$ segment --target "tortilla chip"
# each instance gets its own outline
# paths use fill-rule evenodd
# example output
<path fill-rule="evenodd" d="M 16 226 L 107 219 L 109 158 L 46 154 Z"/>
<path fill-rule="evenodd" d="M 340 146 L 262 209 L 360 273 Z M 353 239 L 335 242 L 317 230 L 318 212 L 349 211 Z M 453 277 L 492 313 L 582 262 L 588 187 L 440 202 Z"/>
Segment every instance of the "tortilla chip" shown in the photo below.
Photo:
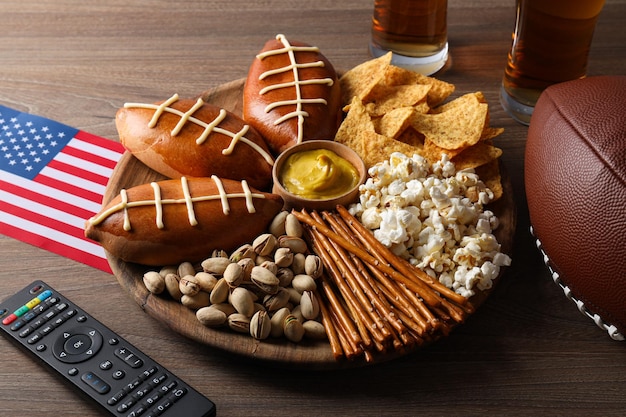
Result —
<path fill-rule="evenodd" d="M 390 64 L 392 56 L 391 51 L 381 57 L 367 61 L 353 68 L 345 73 L 339 80 L 342 94 L 342 102 L 344 106 L 351 103 L 353 96 L 361 97 L 368 94 L 385 76 L 385 70 Z"/>
<path fill-rule="evenodd" d="M 413 107 L 402 107 L 390 111 L 381 118 L 377 128 L 377 132 L 387 137 L 396 138 L 410 125 L 410 118 L 414 112 Z"/>
<path fill-rule="evenodd" d="M 411 156 L 416 153 L 419 153 L 417 148 L 405 143 L 379 134 L 375 132 L 363 131 L 361 135 L 363 154 L 360 155 L 368 169 L 372 166 L 389 158 L 393 152 L 400 152 L 408 156 Z"/>
<path fill-rule="evenodd" d="M 375 129 L 374 124 L 362 103 L 357 97 L 354 97 L 350 106 L 350 110 L 336 133 L 335 140 L 348 146 L 360 155 L 362 155 L 363 151 L 361 135 L 361 132 L 366 131 L 375 133 Z"/>
<path fill-rule="evenodd" d="M 454 105 L 441 112 L 433 114 L 421 114 L 415 113 L 411 120 L 411 124 L 414 129 L 423 134 L 436 145 L 442 148 L 451 150 L 455 149 L 464 148 L 473 145 L 479 141 L 485 125 L 485 120 L 488 110 L 488 105 L 480 102 L 474 98 L 473 100 L 463 100 L 468 102 L 463 106 Z"/>
<path fill-rule="evenodd" d="M 401 107 L 406 107 L 415 105 L 420 102 L 425 101 L 427 94 L 431 87 L 427 85 L 413 85 L 387 86 L 379 84 L 366 96 L 362 98 L 363 102 L 367 104 L 368 112 L 374 117 L 381 116 L 388 112 Z"/>
<path fill-rule="evenodd" d="M 452 84 L 405 69 L 393 65 L 389 65 L 386 70 L 384 82 L 388 85 L 409 85 L 413 84 L 430 85 L 431 87 L 428 93 L 427 100 L 430 107 L 434 107 L 440 104 L 454 92 L 455 86 Z"/>
<path fill-rule="evenodd" d="M 488 141 L 480 141 L 475 145 L 463 150 L 461 153 L 451 158 L 451 160 L 455 165 L 456 169 L 459 170 L 478 167 L 486 164 L 498 158 L 502 155 L 502 150 L 494 146 Z"/>
<path fill-rule="evenodd" d="M 456 150 L 445 149 L 438 146 L 429 139 L 425 139 L 421 155 L 432 163 L 434 163 L 440 160 L 443 154 L 445 154 L 451 159 L 458 155 L 462 153 L 466 148 L 454 149 Z"/>
<path fill-rule="evenodd" d="M 492 139 L 500 135 L 504 132 L 504 128 L 495 128 L 487 126 L 485 126 L 481 135 L 481 136 L 480 140 L 483 141 Z"/>

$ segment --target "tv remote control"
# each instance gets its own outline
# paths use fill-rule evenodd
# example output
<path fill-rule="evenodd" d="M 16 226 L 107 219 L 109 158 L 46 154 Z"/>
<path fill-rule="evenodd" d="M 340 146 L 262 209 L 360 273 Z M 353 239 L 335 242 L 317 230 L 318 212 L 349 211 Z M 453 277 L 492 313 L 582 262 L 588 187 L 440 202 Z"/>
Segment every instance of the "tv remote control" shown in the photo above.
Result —
<path fill-rule="evenodd" d="M 0 326 L 4 333 L 48 365 L 81 391 L 99 404 L 112 415 L 133 417 L 174 416 L 197 417 L 215 416 L 216 412 L 215 404 L 127 341 L 94 318 L 44 282 L 37 280 L 0 304 Z"/>

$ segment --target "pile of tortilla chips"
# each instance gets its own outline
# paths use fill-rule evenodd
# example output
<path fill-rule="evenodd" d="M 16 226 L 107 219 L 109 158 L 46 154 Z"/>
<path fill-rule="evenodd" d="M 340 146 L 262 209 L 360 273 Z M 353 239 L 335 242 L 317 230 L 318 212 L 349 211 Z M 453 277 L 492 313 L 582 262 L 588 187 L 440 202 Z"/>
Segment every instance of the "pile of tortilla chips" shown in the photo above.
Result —
<path fill-rule="evenodd" d="M 432 162 L 440 160 L 443 153 L 447 154 L 458 170 L 472 168 L 494 193 L 494 200 L 503 195 L 497 158 L 503 152 L 492 144 L 492 139 L 502 133 L 504 129 L 490 127 L 488 105 L 482 93 L 478 92 L 463 95 L 450 101 L 443 103 L 454 91 L 454 85 L 391 65 L 391 53 L 378 58 L 368 61 L 346 72 L 340 79 L 342 90 L 344 109 L 347 114 L 334 139 L 345 144 L 355 150 L 369 167 L 389 158 L 392 152 L 401 152 L 407 155 L 419 154 Z"/>

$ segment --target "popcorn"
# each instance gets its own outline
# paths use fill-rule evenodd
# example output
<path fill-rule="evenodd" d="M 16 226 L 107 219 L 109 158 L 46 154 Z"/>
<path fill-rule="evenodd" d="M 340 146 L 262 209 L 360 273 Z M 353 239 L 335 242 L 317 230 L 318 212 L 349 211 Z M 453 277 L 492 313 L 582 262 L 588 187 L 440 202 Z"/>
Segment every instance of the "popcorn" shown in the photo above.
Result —
<path fill-rule="evenodd" d="M 368 180 L 361 186 L 359 202 L 350 206 L 349 211 L 374 233 L 376 238 L 395 253 L 439 280 L 443 284 L 465 297 L 473 296 L 476 288 L 483 290 L 491 288 L 493 280 L 498 276 L 501 267 L 510 265 L 511 260 L 509 256 L 500 252 L 500 246 L 493 233 L 500 223 L 494 213 L 484 208 L 495 196 L 472 170 L 456 170 L 454 165 L 445 154 L 431 166 L 426 159 L 416 154 L 411 157 L 395 151 L 389 159 L 371 167 Z"/>

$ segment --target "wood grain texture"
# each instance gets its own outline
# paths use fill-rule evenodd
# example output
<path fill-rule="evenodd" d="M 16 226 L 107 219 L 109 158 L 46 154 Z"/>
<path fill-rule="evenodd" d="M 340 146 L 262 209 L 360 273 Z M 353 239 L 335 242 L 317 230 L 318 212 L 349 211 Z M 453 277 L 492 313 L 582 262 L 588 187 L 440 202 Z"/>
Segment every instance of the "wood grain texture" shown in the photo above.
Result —
<path fill-rule="evenodd" d="M 515 2 L 510 0 L 449 0 L 448 22 L 451 62 L 437 77 L 456 84 L 458 93 L 482 90 L 491 106 L 491 124 L 507 129 L 495 144 L 504 150 L 502 161 L 510 175 L 518 214 L 512 266 L 482 307 L 450 336 L 411 355 L 368 367 L 317 372 L 288 369 L 250 360 L 187 339 L 147 315 L 111 275 L 0 235 L 0 298 L 5 298 L 37 278 L 42 278 L 216 402 L 219 416 L 271 415 L 276 416 L 352 415 L 356 416 L 527 415 L 573 416 L 623 416 L 626 405 L 626 345 L 613 341 L 578 311 L 551 279 L 530 235 L 523 180 L 524 147 L 527 129 L 511 120 L 498 104 L 498 91 L 511 39 Z M 336 68 L 350 68 L 368 59 L 367 46 L 372 5 L 371 0 L 301 2 L 296 0 L 245 1 L 115 0 L 5 0 L 0 3 L 0 104 L 37 114 L 116 140 L 114 113 L 126 101 L 156 101 L 177 92 L 186 97 L 244 77 L 253 56 L 269 38 L 280 32 L 320 47 Z M 28 414 L 90 417 L 105 415 L 7 340 L 0 337 L 0 415 L 13 416 Z M 623 74 L 626 55 L 625 0 L 607 0 L 596 29 L 590 55 L 589 75 Z"/>

